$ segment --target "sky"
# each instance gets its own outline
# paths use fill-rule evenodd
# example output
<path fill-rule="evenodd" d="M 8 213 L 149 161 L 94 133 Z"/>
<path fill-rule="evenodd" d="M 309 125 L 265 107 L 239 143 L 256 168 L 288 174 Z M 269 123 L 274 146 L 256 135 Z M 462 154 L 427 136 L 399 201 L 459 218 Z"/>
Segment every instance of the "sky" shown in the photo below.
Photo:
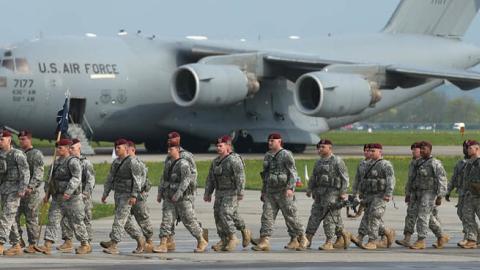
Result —
<path fill-rule="evenodd" d="M 132 32 L 140 30 L 146 35 L 152 35 L 170 37 L 182 37 L 188 35 L 205 35 L 212 39 L 263 38 L 278 38 L 296 35 L 303 37 L 312 37 L 330 34 L 365 33 L 378 32 L 386 24 L 400 0 L 298 0 L 294 1 L 280 0 L 128 0 L 81 0 L 77 1 L 65 0 L 0 0 L 1 7 L 0 22 L 0 45 L 5 45 L 41 36 L 78 35 L 89 33 L 106 36 L 114 36 L 120 28 Z M 480 21 L 477 17 L 466 35 L 465 40 L 480 44 Z"/>

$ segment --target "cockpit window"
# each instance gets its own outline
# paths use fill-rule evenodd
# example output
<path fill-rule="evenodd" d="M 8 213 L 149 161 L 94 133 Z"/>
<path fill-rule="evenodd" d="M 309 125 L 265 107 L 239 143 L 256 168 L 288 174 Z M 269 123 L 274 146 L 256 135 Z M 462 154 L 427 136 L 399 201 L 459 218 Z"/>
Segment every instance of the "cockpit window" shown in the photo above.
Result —
<path fill-rule="evenodd" d="M 15 62 L 16 72 L 19 73 L 29 73 L 29 67 L 26 59 L 22 58 L 15 58 Z"/>
<path fill-rule="evenodd" d="M 4 59 L 2 62 L 2 67 L 3 67 L 12 71 L 15 71 L 14 64 L 14 63 L 13 59 Z"/>

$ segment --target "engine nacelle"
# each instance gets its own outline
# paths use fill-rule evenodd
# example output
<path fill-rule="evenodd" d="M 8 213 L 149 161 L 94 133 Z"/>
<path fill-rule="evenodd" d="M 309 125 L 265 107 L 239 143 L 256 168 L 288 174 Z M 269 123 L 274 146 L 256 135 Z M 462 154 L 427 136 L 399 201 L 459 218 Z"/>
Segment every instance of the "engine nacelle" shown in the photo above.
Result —
<path fill-rule="evenodd" d="M 223 106 L 237 103 L 254 94 L 259 90 L 259 84 L 254 75 L 250 73 L 243 72 L 238 66 L 232 65 L 191 64 L 187 64 L 178 68 L 172 78 L 172 86 L 171 91 L 173 99 L 177 105 L 185 107 L 196 106 Z"/>
<path fill-rule="evenodd" d="M 357 74 L 320 72 L 304 73 L 296 82 L 296 86 L 294 96 L 294 102 L 300 112 L 307 115 L 321 117 L 336 117 L 350 115 L 358 113 L 377 102 L 381 99 L 380 92 L 377 88 L 375 83 L 371 83 L 361 76 Z"/>

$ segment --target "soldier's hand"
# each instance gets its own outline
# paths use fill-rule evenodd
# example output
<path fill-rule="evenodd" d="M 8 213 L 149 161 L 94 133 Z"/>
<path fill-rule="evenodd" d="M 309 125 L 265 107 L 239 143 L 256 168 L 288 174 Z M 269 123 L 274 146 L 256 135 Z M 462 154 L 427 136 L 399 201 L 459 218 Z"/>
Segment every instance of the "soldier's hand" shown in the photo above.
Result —
<path fill-rule="evenodd" d="M 69 200 L 71 197 L 69 194 L 65 193 L 63 195 L 63 200 Z"/>
<path fill-rule="evenodd" d="M 25 196 L 27 196 L 33 192 L 33 189 L 29 187 L 28 187 L 25 192 Z"/>
<path fill-rule="evenodd" d="M 287 189 L 285 193 L 286 196 L 289 197 L 293 197 L 294 193 L 293 190 L 289 189 Z"/>
<path fill-rule="evenodd" d="M 237 196 L 237 200 L 239 201 L 243 200 L 244 195 L 242 194 L 238 195 Z"/>
<path fill-rule="evenodd" d="M 102 196 L 101 201 L 103 204 L 106 204 L 106 201 L 107 197 L 106 196 Z"/>
<path fill-rule="evenodd" d="M 306 192 L 306 196 L 310 198 L 312 195 L 312 193 L 310 192 Z"/>
<path fill-rule="evenodd" d="M 157 195 L 157 202 L 160 203 L 161 203 L 162 199 L 162 196 L 161 195 Z"/>
<path fill-rule="evenodd" d="M 340 195 L 340 199 L 344 201 L 348 200 L 348 194 L 345 193 Z"/>
<path fill-rule="evenodd" d="M 446 201 L 450 202 L 450 194 L 448 194 L 450 193 L 446 194 L 445 199 Z"/>
<path fill-rule="evenodd" d="M 136 204 L 137 200 L 137 198 L 133 197 L 131 197 L 128 202 L 130 206 L 131 204 L 132 206 Z"/>
<path fill-rule="evenodd" d="M 436 198 L 435 203 L 436 206 L 440 206 L 442 202 L 442 196 L 441 198 L 440 196 Z"/>
<path fill-rule="evenodd" d="M 203 199 L 204 199 L 205 202 L 211 202 L 211 198 L 212 200 L 211 196 L 205 195 Z"/>
<path fill-rule="evenodd" d="M 265 200 L 265 196 L 266 194 L 265 193 L 261 193 L 260 199 L 263 203 Z"/>
<path fill-rule="evenodd" d="M 407 203 L 409 203 L 411 198 L 410 199 L 410 195 L 406 195 L 405 198 L 405 203 L 409 204 Z"/>
<path fill-rule="evenodd" d="M 19 192 L 17 193 L 18 197 L 19 197 L 23 198 L 26 194 L 26 192 Z"/>
<path fill-rule="evenodd" d="M 385 195 L 383 199 L 384 201 L 389 202 L 391 200 L 391 196 Z"/>
<path fill-rule="evenodd" d="M 44 203 L 48 203 L 49 199 L 49 195 L 48 194 L 44 196 L 43 201 Z"/>

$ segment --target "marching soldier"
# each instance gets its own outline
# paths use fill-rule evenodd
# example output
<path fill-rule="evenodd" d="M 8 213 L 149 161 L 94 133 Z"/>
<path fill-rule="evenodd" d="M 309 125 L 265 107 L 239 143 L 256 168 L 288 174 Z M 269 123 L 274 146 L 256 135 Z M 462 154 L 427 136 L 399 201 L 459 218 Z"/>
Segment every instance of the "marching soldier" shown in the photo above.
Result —
<path fill-rule="evenodd" d="M 261 194 L 261 199 L 263 202 L 263 210 L 261 219 L 260 242 L 251 249 L 258 251 L 269 251 L 271 248 L 269 240 L 272 234 L 276 215 L 281 210 L 288 228 L 292 230 L 291 240 L 285 248 L 294 249 L 298 248 L 305 249 L 309 244 L 304 232 L 304 227 L 298 219 L 294 193 L 296 178 L 298 177 L 293 156 L 290 152 L 282 147 L 282 138 L 280 134 L 276 133 L 271 133 L 268 138 L 268 142 L 269 150 L 266 154 L 264 160 L 263 171 L 261 174 L 263 182 Z"/>
<path fill-rule="evenodd" d="M 15 218 L 19 207 L 21 198 L 25 195 L 30 179 L 30 173 L 27 159 L 25 155 L 22 151 L 12 148 L 11 144 L 12 138 L 12 134 L 8 131 L 4 130 L 0 136 L 0 201 L 2 210 L 0 216 L 0 254 L 4 254 L 8 256 L 19 255 L 23 253 L 20 244 L 20 236 L 15 239 L 9 239 L 12 245 L 10 249 L 4 251 L 4 246 L 11 231 L 17 229 L 15 222 Z M 13 233 L 18 236 L 18 232 Z"/>
<path fill-rule="evenodd" d="M 85 225 L 85 207 L 81 192 L 82 166 L 78 157 L 71 156 L 69 151 L 72 141 L 68 139 L 62 139 L 56 143 L 58 158 L 53 165 L 53 169 L 52 178 L 49 184 L 48 192 L 44 198 L 44 203 L 48 202 L 50 195 L 52 196 L 52 201 L 49 209 L 48 218 L 49 219 L 44 238 L 45 240 L 44 245 L 40 247 L 35 246 L 36 250 L 45 254 L 50 255 L 52 246 L 57 238 L 57 234 L 60 228 L 61 219 L 65 217 L 72 227 L 77 240 L 81 242 L 81 246 L 75 250 L 77 254 L 85 254 L 91 251 L 87 229 Z"/>
<path fill-rule="evenodd" d="M 159 246 L 155 247 L 153 251 L 157 253 L 164 253 L 168 251 L 167 244 L 167 239 L 171 232 L 174 222 L 178 215 L 186 228 L 197 240 L 197 246 L 194 252 L 201 253 L 205 251 L 208 245 L 208 241 L 203 236 L 204 232 L 195 215 L 193 204 L 193 199 L 194 193 L 191 182 L 195 180 L 192 172 L 191 163 L 180 156 L 180 146 L 178 140 L 168 140 L 168 154 L 171 159 L 171 163 L 167 164 L 164 169 L 165 173 L 159 186 L 157 200 L 159 203 L 163 201 L 163 205 L 162 210 L 163 214 L 160 232 L 160 237 L 161 241 Z"/>
<path fill-rule="evenodd" d="M 228 136 L 223 136 L 217 140 L 217 153 L 220 155 L 214 159 L 210 167 L 209 173 L 206 182 L 204 201 L 211 202 L 211 195 L 215 190 L 214 216 L 218 234 L 221 240 L 211 248 L 217 251 L 231 251 L 235 250 L 237 243 L 235 232 L 238 223 L 243 237 L 242 247 L 248 246 L 251 236 L 250 230 L 246 229 L 244 221 L 238 214 L 239 202 L 243 199 L 245 186 L 245 179 L 244 164 L 242 158 L 237 154 L 232 151 L 232 139 Z"/>
<path fill-rule="evenodd" d="M 82 182 L 81 180 L 82 191 L 81 195 L 85 206 L 85 215 L 84 222 L 87 229 L 88 235 L 88 239 L 90 246 L 89 254 L 91 251 L 91 243 L 93 239 L 92 218 L 93 201 L 92 198 L 93 190 L 95 186 L 95 174 L 94 169 L 92 164 L 86 157 L 81 154 L 81 142 L 77 139 L 73 139 L 70 148 L 70 154 L 75 157 L 77 157 L 80 161 L 82 169 Z M 68 253 L 73 251 L 73 245 L 72 240 L 74 236 L 74 232 L 67 218 L 65 216 L 61 222 L 63 244 L 56 249 L 62 252 Z"/>
<path fill-rule="evenodd" d="M 35 253 L 36 251 L 33 247 L 38 243 L 39 227 L 39 208 L 42 199 L 41 197 L 40 190 L 43 183 L 44 171 L 44 166 L 43 155 L 41 151 L 33 147 L 32 142 L 32 134 L 28 131 L 21 131 L 18 136 L 20 146 L 26 155 L 30 174 L 30 180 L 25 193 L 25 197 L 21 198 L 19 208 L 16 217 L 16 221 L 18 228 L 18 235 L 14 235 L 15 233 L 13 229 L 11 232 L 10 238 L 20 237 L 20 243 L 25 246 L 22 235 L 23 233 L 20 223 L 20 217 L 23 213 L 25 217 L 26 227 L 29 245 L 23 250 L 27 253 Z"/>
<path fill-rule="evenodd" d="M 307 188 L 307 197 L 313 197 L 314 201 L 312 205 L 311 212 L 306 231 L 306 237 L 310 243 L 322 220 L 326 239 L 325 243 L 318 248 L 321 250 L 334 250 L 333 241 L 336 234 L 338 238 L 343 238 L 347 240 L 347 247 L 351 237 L 350 233 L 344 232 L 343 223 L 340 213 L 340 209 L 331 207 L 340 200 L 346 201 L 349 198 L 347 192 L 349 184 L 349 180 L 348 171 L 343 160 L 333 154 L 331 141 L 327 139 L 323 139 L 317 144 L 317 148 L 320 158 L 316 163 Z"/>
<path fill-rule="evenodd" d="M 140 191 L 144 169 L 138 162 L 134 162 L 132 158 L 128 153 L 128 141 L 124 139 L 118 139 L 115 143 L 115 150 L 117 157 L 113 162 L 106 182 L 104 186 L 104 192 L 101 200 L 104 204 L 110 192 L 114 190 L 115 210 L 115 216 L 110 235 L 110 240 L 100 242 L 104 252 L 111 254 L 120 254 L 117 245 L 123 238 L 125 230 L 131 237 L 137 241 L 137 247 L 134 253 L 142 253 L 145 245 L 145 240 L 137 224 L 132 220 L 131 213 L 132 208 L 137 202 L 138 195 Z"/>

